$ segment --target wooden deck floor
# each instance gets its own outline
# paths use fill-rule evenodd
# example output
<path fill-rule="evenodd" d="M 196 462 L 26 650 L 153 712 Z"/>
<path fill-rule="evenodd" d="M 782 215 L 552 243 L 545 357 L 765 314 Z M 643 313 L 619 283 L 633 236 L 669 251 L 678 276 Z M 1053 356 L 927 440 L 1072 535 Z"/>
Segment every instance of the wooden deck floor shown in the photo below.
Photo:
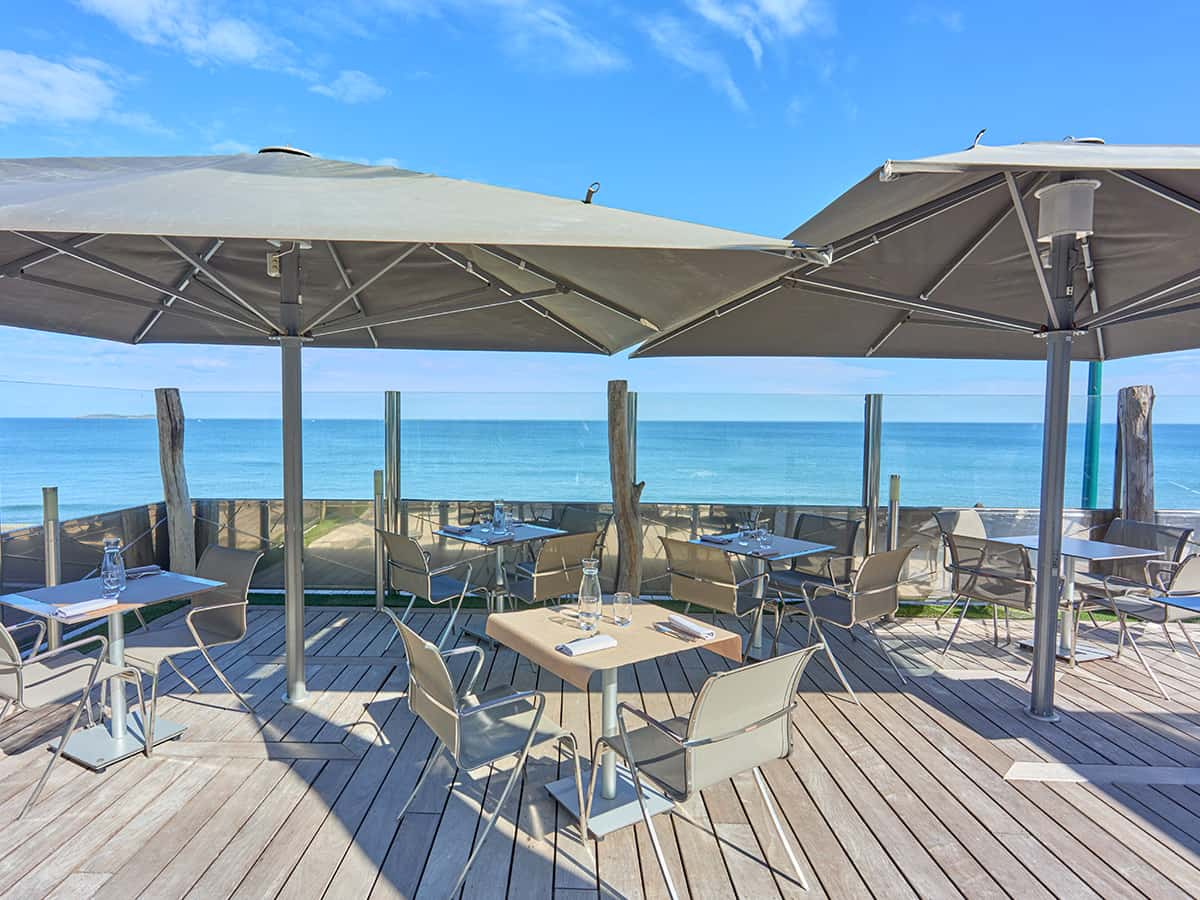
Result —
<path fill-rule="evenodd" d="M 1160 632 L 1149 632 L 1143 644 L 1175 698 L 1164 702 L 1133 659 L 1094 663 L 1059 680 L 1060 723 L 1042 724 L 1025 717 L 1024 656 L 991 646 L 990 623 L 968 622 L 940 672 L 931 672 L 937 638 L 929 620 L 902 620 L 886 633 L 914 675 L 902 690 L 870 646 L 834 633 L 835 649 L 863 704 L 850 703 L 820 656 L 803 681 L 793 756 L 766 767 L 765 776 L 789 826 L 814 889 L 807 895 L 793 882 L 751 778 L 739 778 L 708 791 L 681 816 L 662 816 L 660 828 L 678 885 L 694 897 L 1194 896 L 1200 893 L 1200 660 L 1185 650 L 1172 655 Z M 253 699 L 260 721 L 237 709 L 197 658 L 184 668 L 203 688 L 195 697 L 169 677 L 160 713 L 189 724 L 185 739 L 97 774 L 63 762 L 34 812 L 14 825 L 12 818 L 46 760 L 46 743 L 61 725 L 65 710 L 11 717 L 0 725 L 0 897 L 441 897 L 461 866 L 478 825 L 480 795 L 492 805 L 501 779 L 474 772 L 451 797 L 449 766 L 437 768 L 402 825 L 395 815 L 432 749 L 432 735 L 408 713 L 399 645 L 382 655 L 391 627 L 383 617 L 361 611 L 311 610 L 307 618 L 312 702 L 302 709 L 281 704 L 282 614 L 255 607 L 248 640 L 220 654 L 227 671 Z M 570 770 L 555 754 L 534 757 L 471 875 L 464 894 L 474 897 L 666 896 L 643 828 L 626 829 L 594 845 L 594 862 L 541 786 Z M 712 654 L 692 651 L 632 670 L 620 686 L 624 698 L 664 717 L 685 712 L 706 673 L 726 663 Z M 598 728 L 599 696 L 576 690 L 503 649 L 488 659 L 487 681 L 535 685 L 549 693 L 551 710 L 587 744 Z M 1092 781 L 1006 779 L 1014 764 L 1033 779 L 1071 777 L 1058 763 L 1079 765 Z M 424 613 L 414 623 L 432 635 L 444 620 Z"/>

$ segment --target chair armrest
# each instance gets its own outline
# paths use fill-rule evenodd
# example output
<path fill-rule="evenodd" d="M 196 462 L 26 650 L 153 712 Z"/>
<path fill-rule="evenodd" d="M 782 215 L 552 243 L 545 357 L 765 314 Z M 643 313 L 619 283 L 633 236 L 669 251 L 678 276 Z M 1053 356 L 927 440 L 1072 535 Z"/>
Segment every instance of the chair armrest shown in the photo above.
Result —
<path fill-rule="evenodd" d="M 826 573 L 830 580 L 836 585 L 838 584 L 838 579 L 833 572 L 833 564 L 841 562 L 847 562 L 852 563 L 846 569 L 853 575 L 854 569 L 852 564 L 855 560 L 855 555 L 842 555 L 827 557 L 824 566 Z"/>
<path fill-rule="evenodd" d="M 46 626 L 44 620 L 40 619 L 31 619 L 12 626 L 2 626 L 11 634 L 15 632 L 33 627 L 38 630 L 38 635 L 33 645 L 32 655 L 36 654 L 45 636 Z"/>
<path fill-rule="evenodd" d="M 77 651 L 80 647 L 92 644 L 99 644 L 101 652 L 97 659 L 97 664 L 102 660 L 109 643 L 107 637 L 100 635 L 93 635 L 62 645 L 57 648 L 29 657 L 27 661 L 42 661 L 46 659 L 55 657 L 69 651 Z"/>
<path fill-rule="evenodd" d="M 735 587 L 740 589 L 756 581 L 768 579 L 772 573 L 769 568 L 767 570 L 761 573 L 749 576 L 736 582 Z"/>
<path fill-rule="evenodd" d="M 472 566 L 476 560 L 483 558 L 489 554 L 481 553 L 469 557 L 461 558 L 454 562 L 429 570 L 429 575 L 441 575 L 463 566 Z"/>
<path fill-rule="evenodd" d="M 193 620 L 198 616 L 204 613 L 213 611 L 246 606 L 247 601 L 243 600 L 220 604 L 216 604 L 199 607 L 194 607 L 187 612 L 185 619 L 185 623 L 192 635 L 198 646 L 205 646 L 197 633 Z"/>
<path fill-rule="evenodd" d="M 492 709 L 508 705 L 524 700 L 532 700 L 537 710 L 536 718 L 531 730 L 535 730 L 540 719 L 546 700 L 544 692 L 537 690 L 526 690 L 496 698 L 468 708 L 458 710 L 460 717 L 465 718 Z"/>
<path fill-rule="evenodd" d="M 1000 580 L 1029 587 L 1035 586 L 1036 582 L 1031 579 L 1024 579 L 1005 573 L 981 567 L 973 566 L 959 566 L 956 571 L 976 577 L 989 578 Z"/>
<path fill-rule="evenodd" d="M 624 731 L 623 715 L 627 713 L 642 721 L 682 747 L 685 745 L 685 738 L 672 730 L 665 724 L 649 715 L 645 712 L 625 702 L 620 702 L 617 709 L 618 719 L 621 723 Z"/>
<path fill-rule="evenodd" d="M 476 654 L 476 659 L 472 668 L 466 685 L 463 691 L 464 694 L 470 693 L 473 688 L 486 657 L 484 650 L 478 645 L 468 645 L 443 651 L 440 654 L 444 660 L 466 654 Z"/>
<path fill-rule="evenodd" d="M 681 746 L 688 749 L 715 744 L 756 730 L 761 727 L 788 715 L 796 708 L 797 704 L 793 701 L 788 706 L 769 714 L 750 724 L 736 728 L 717 736 L 685 740 Z"/>
<path fill-rule="evenodd" d="M 817 582 L 803 582 L 801 586 L 802 592 L 807 593 L 806 589 L 811 587 L 811 594 L 806 599 L 816 599 L 822 592 L 841 597 L 848 600 L 851 593 L 849 589 L 834 585 L 834 586 L 824 584 Z"/>

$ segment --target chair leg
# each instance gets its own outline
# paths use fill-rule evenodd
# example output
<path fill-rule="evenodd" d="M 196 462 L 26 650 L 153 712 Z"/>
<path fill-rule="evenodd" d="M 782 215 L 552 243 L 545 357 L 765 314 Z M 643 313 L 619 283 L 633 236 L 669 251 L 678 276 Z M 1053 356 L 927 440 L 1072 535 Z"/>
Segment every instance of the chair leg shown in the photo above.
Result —
<path fill-rule="evenodd" d="M 398 618 L 395 613 L 385 607 L 383 611 L 392 619 L 394 623 L 407 623 L 415 603 L 416 595 L 410 595 L 410 599 L 404 613 Z M 397 627 L 382 651 L 385 653 L 399 637 L 399 628 Z"/>
<path fill-rule="evenodd" d="M 191 679 L 181 671 L 179 667 L 175 664 L 171 658 L 167 658 L 166 661 L 171 668 L 189 688 L 194 693 L 199 693 L 199 689 Z"/>
<path fill-rule="evenodd" d="M 755 767 L 753 771 L 757 786 L 772 820 L 775 830 L 792 866 L 794 872 L 804 891 L 810 890 L 809 884 L 803 872 L 789 840 L 785 832 L 769 790 L 759 768 Z"/>
<path fill-rule="evenodd" d="M 90 691 L 92 685 L 89 685 L 76 707 L 61 737 L 45 770 L 16 818 L 21 819 L 34 804 L 42 791 L 53 767 L 62 755 L 65 747 L 76 727 L 85 705 L 86 696 Z"/>
<path fill-rule="evenodd" d="M 411 793 L 402 806 L 400 811 L 397 816 L 397 820 L 402 819 L 411 804 L 418 794 L 430 772 L 431 772 L 444 746 L 440 739 L 435 745 L 424 767 L 417 780 Z"/>
<path fill-rule="evenodd" d="M 1160 692 L 1164 699 L 1170 700 L 1170 696 L 1160 682 L 1141 652 L 1126 624 L 1126 617 L 1122 615 L 1119 621 L 1124 632 L 1129 641 L 1130 645 L 1142 666 Z"/>
<path fill-rule="evenodd" d="M 513 787 L 521 775 L 530 749 L 527 742 L 519 757 L 491 815 L 487 821 L 475 842 L 472 850 L 449 895 L 451 897 L 457 896 L 471 867 L 499 816 Z M 481 798 L 481 811 L 483 802 Z"/>
<path fill-rule="evenodd" d="M 129 670 L 128 680 L 132 681 L 136 690 L 143 728 L 144 748 L 144 755 L 148 757 L 152 755 L 153 747 L 152 735 L 147 729 L 148 718 L 141 673 L 135 670 Z"/>
<path fill-rule="evenodd" d="M 998 648 L 999 647 L 998 624 L 998 615 L 996 605 L 993 603 L 991 610 L 993 623 L 994 641 L 994 646 Z"/>
<path fill-rule="evenodd" d="M 775 625 L 770 656 L 775 657 L 778 653 L 783 618 L 782 613 L 782 601 L 774 608 L 774 615 Z"/>
<path fill-rule="evenodd" d="M 864 626 L 874 639 L 881 655 L 888 661 L 895 672 L 900 679 L 902 684 L 906 684 L 907 680 L 895 661 L 895 659 L 883 643 L 878 633 L 874 624 L 869 624 Z"/>
<path fill-rule="evenodd" d="M 1178 621 L 1179 629 L 1187 642 L 1193 651 L 1198 656 L 1200 656 L 1200 650 L 1187 630 L 1183 621 Z"/>
<path fill-rule="evenodd" d="M 940 652 L 943 658 L 948 651 L 962 623 L 969 608 L 969 604 L 965 598 L 963 598 L 963 608 L 961 613 L 960 613 L 944 646 Z"/>
<path fill-rule="evenodd" d="M 1168 623 L 1165 619 L 1161 624 L 1172 653 L 1177 653 L 1178 651 L 1169 630 Z"/>
<path fill-rule="evenodd" d="M 4 721 L 3 720 L 9 709 L 12 704 L 12 700 L 6 699 L 0 707 L 0 721 Z"/>
<path fill-rule="evenodd" d="M 644 794 L 636 764 L 631 761 L 630 766 L 633 784 L 643 819 L 650 837 L 652 846 L 671 900 L 679 900 L 679 896 L 672 879 L 662 847 L 644 799 Z"/>
<path fill-rule="evenodd" d="M 839 680 L 851 698 L 856 704 L 861 705 L 855 693 L 849 684 L 830 647 L 829 642 L 826 640 L 820 625 L 813 616 L 813 622 L 818 638 L 822 644 L 833 669 Z"/>
<path fill-rule="evenodd" d="M 1006 636 L 1005 643 L 1006 646 L 1010 645 L 1012 641 L 1010 625 L 1009 607 L 1004 607 L 1004 620 Z"/>
<path fill-rule="evenodd" d="M 569 744 L 572 756 L 576 787 L 578 807 L 580 811 L 579 824 L 581 839 L 591 856 L 590 835 L 587 823 L 588 807 L 585 800 L 580 758 L 577 742 L 573 734 L 568 734 L 560 738 L 560 743 Z"/>
<path fill-rule="evenodd" d="M 151 693 L 149 715 L 145 721 L 144 736 L 148 746 L 154 746 L 154 729 L 156 724 L 158 691 L 159 673 L 159 668 L 156 666 L 152 676 L 151 685 Z"/>
<path fill-rule="evenodd" d="M 952 599 L 951 603 L 942 610 L 934 620 L 935 629 L 940 631 L 941 621 L 946 616 L 956 607 L 960 598 L 957 594 Z"/>
<path fill-rule="evenodd" d="M 207 663 L 228 691 L 232 693 L 240 703 L 250 714 L 255 715 L 255 710 L 246 699 L 232 684 L 220 668 L 215 663 L 206 648 L 201 644 L 199 648 Z"/>

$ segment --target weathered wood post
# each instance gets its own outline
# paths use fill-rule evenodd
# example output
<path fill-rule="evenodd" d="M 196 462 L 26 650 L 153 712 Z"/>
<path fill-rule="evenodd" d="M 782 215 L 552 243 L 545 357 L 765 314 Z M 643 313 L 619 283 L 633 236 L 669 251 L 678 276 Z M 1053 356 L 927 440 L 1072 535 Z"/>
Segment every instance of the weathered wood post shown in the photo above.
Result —
<path fill-rule="evenodd" d="M 618 542 L 618 559 L 616 590 L 629 592 L 636 597 L 640 595 L 642 575 L 643 540 L 639 508 L 644 482 L 633 482 L 636 477 L 631 451 L 632 426 L 627 382 L 622 379 L 608 382 L 608 425 L 610 476 L 612 488 L 614 517 Z"/>
<path fill-rule="evenodd" d="M 167 516 L 171 570 L 185 574 L 194 574 L 196 559 L 194 519 L 184 462 L 184 431 L 185 419 L 178 388 L 157 388 L 155 393 L 160 465 Z"/>
<path fill-rule="evenodd" d="M 1138 521 L 1153 522 L 1155 517 L 1154 472 L 1152 441 L 1152 411 L 1155 397 L 1153 387 L 1148 385 L 1123 387 L 1118 394 L 1117 449 L 1121 482 L 1119 514 L 1124 517 Z"/>

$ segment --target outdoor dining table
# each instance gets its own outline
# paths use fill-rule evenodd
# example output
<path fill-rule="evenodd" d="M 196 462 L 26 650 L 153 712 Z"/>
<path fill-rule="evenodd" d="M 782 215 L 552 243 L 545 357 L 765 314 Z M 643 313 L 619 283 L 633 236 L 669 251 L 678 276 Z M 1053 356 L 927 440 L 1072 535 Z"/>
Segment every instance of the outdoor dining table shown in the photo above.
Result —
<path fill-rule="evenodd" d="M 558 645 L 583 636 L 574 607 L 543 607 L 491 615 L 486 626 L 490 637 L 585 692 L 594 673 L 601 672 L 602 732 L 607 737 L 617 736 L 618 672 L 623 667 L 692 649 L 704 648 L 739 663 L 742 658 L 742 639 L 738 634 L 712 626 L 713 638 L 692 637 L 658 630 L 668 622 L 669 611 L 653 604 L 635 602 L 631 624 L 623 626 L 603 617 L 595 633 L 611 635 L 617 642 L 617 646 L 569 657 L 555 649 Z M 631 775 L 610 750 L 602 755 L 600 776 L 587 826 L 600 837 L 640 820 L 641 813 Z M 556 800 L 576 817 L 580 817 L 573 775 L 546 785 Z M 674 804 L 667 797 L 649 788 L 642 789 L 650 815 L 669 810 Z"/>
<path fill-rule="evenodd" d="M 550 527 L 525 523 L 510 523 L 504 532 L 485 530 L 477 523 L 470 526 L 442 526 L 433 533 L 438 536 L 488 548 L 494 553 L 496 571 L 492 590 L 487 594 L 487 609 L 484 614 L 485 623 L 493 612 L 504 612 L 504 599 L 507 593 L 504 566 L 506 547 L 545 539 L 566 534 L 563 530 Z M 487 638 L 486 625 L 481 628 L 466 626 L 463 631 L 476 637 Z"/>
<path fill-rule="evenodd" d="M 1092 563 L 1150 559 L 1162 556 L 1161 551 L 1078 538 L 1063 536 L 1061 552 L 1062 558 L 1061 577 L 1063 581 L 1057 657 L 1069 661 L 1072 657 L 1072 644 L 1075 639 L 1075 589 L 1076 561 L 1082 560 Z M 1081 642 L 1074 649 L 1073 657 L 1077 661 L 1089 661 L 1113 656 L 1114 652 L 1098 645 Z M 989 538 L 997 542 L 1015 544 L 1036 552 L 1038 548 L 1038 536 L 1035 534 Z M 1023 649 L 1032 650 L 1034 641 L 1026 640 L 1018 643 Z"/>
<path fill-rule="evenodd" d="M 751 539 L 745 544 L 741 544 L 738 532 L 733 534 L 707 535 L 693 539 L 689 542 L 718 547 L 727 553 L 737 555 L 750 561 L 751 573 L 756 579 L 754 590 L 754 597 L 761 601 L 765 595 L 766 583 L 765 573 L 769 562 L 777 561 L 781 562 L 810 555 L 835 550 L 832 546 L 769 533 L 765 545 Z M 770 654 L 763 649 L 763 624 L 760 616 L 755 623 L 746 654 L 750 660 L 763 660 Z"/>
<path fill-rule="evenodd" d="M 166 571 L 131 578 L 115 603 L 73 614 L 70 605 L 103 599 L 101 579 L 93 578 L 0 596 L 0 604 L 70 627 L 107 616 L 109 663 L 124 668 L 124 613 L 154 605 L 197 595 L 226 586 L 222 582 Z M 90 769 L 99 770 L 141 752 L 144 746 L 144 725 L 138 712 L 128 713 L 124 686 L 110 690 L 111 714 L 106 724 L 96 724 L 74 732 L 63 751 L 63 755 Z M 180 737 L 187 726 L 160 717 L 155 721 L 154 745 Z"/>

